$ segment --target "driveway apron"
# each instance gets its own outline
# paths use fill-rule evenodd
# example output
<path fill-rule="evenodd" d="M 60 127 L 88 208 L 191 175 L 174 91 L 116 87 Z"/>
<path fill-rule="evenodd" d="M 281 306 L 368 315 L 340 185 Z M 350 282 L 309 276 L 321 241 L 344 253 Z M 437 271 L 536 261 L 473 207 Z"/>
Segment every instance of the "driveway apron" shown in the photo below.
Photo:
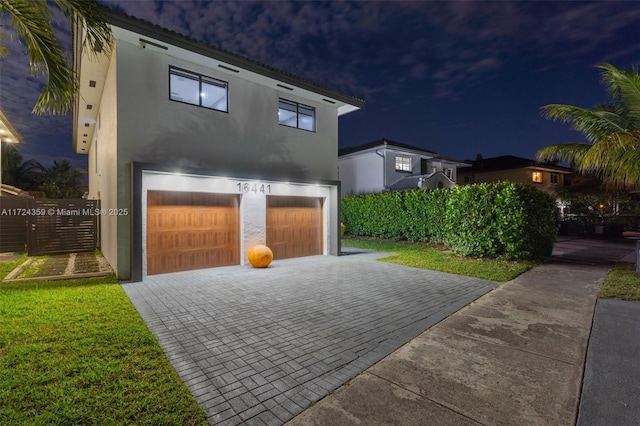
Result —
<path fill-rule="evenodd" d="M 382 253 L 365 253 L 341 257 L 321 256 L 276 261 L 267 269 L 236 266 L 151 276 L 140 283 L 124 284 L 123 288 L 150 329 L 156 336 L 169 359 L 213 424 L 282 424 L 430 327 L 497 286 L 495 282 L 375 261 Z"/>

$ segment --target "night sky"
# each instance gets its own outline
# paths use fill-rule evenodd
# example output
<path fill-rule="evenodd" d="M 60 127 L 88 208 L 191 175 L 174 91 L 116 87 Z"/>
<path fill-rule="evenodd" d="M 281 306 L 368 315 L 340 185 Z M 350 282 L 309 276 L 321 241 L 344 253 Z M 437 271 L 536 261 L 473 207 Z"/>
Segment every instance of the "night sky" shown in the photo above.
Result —
<path fill-rule="evenodd" d="M 363 109 L 340 118 L 339 145 L 345 147 L 385 138 L 427 149 L 458 159 L 474 159 L 479 152 L 484 156 L 513 155 L 533 158 L 538 149 L 554 143 L 586 141 L 580 134 L 561 123 L 543 119 L 539 108 L 552 102 L 591 107 L 608 100 L 595 65 L 604 61 L 627 70 L 640 63 L 640 2 L 404 2 L 400 1 L 352 2 L 249 1 L 235 2 L 201 1 L 137 1 L 105 0 L 101 2 L 126 13 L 305 78 L 366 99 Z M 26 54 L 16 39 L 8 43 L 12 54 L 0 62 L 0 105 L 27 142 L 20 147 L 25 159 L 35 158 L 48 167 L 57 158 L 68 158 L 75 167 L 86 168 L 86 156 L 72 154 L 71 113 L 63 117 L 38 117 L 30 114 L 43 81 L 30 76 Z M 55 23 L 63 43 L 69 47 L 72 41 L 68 24 L 62 20 Z"/>

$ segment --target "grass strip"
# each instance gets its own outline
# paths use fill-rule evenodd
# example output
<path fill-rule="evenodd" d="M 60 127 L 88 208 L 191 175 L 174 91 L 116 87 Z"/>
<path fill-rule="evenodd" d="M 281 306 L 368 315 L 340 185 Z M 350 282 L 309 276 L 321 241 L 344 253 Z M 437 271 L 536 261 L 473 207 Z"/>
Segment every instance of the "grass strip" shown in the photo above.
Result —
<path fill-rule="evenodd" d="M 418 268 L 427 269 L 501 282 L 505 282 L 513 279 L 538 264 L 533 261 L 511 261 L 496 259 L 486 259 L 458 256 L 450 252 L 444 246 L 437 246 L 421 243 L 403 242 L 366 238 L 343 237 L 341 245 L 359 248 L 394 253 L 390 256 L 378 260 Z"/>
<path fill-rule="evenodd" d="M 617 262 L 609 272 L 599 293 L 599 298 L 605 298 L 625 300 L 640 301 L 640 278 L 636 276 L 634 263 L 629 263 Z"/>
<path fill-rule="evenodd" d="M 168 361 L 158 343 L 128 299 L 115 277 L 0 284 L 0 424 L 38 425 L 43 424 L 66 424 L 207 425 L 204 413 Z M 0 273 L 5 275 L 22 261 L 0 263 Z"/>

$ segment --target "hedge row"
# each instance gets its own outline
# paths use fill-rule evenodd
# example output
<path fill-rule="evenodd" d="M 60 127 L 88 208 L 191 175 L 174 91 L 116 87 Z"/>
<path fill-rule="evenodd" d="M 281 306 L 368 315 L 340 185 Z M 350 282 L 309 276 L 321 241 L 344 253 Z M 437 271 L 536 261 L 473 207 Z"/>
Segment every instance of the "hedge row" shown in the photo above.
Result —
<path fill-rule="evenodd" d="M 402 191 L 352 196 L 345 196 L 342 200 L 341 220 L 346 226 L 346 232 L 351 235 L 446 244 L 457 254 L 484 257 L 514 259 L 526 259 L 549 256 L 556 239 L 555 212 L 555 201 L 550 195 L 527 185 L 505 182 L 467 185 L 447 189 Z"/>

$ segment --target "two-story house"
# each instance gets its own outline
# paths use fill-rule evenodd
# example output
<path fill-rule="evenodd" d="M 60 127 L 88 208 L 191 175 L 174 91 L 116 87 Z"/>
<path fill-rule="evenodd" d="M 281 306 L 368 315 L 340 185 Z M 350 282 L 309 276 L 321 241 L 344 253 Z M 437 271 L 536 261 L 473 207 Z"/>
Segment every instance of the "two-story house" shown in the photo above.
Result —
<path fill-rule="evenodd" d="M 475 183 L 505 181 L 527 184 L 554 195 L 560 187 L 565 186 L 565 178 L 572 173 L 572 169 L 551 163 L 545 163 L 516 156 L 506 155 L 495 157 L 478 159 L 473 161 L 467 160 L 472 166 L 458 172 L 457 184 L 461 185 Z"/>
<path fill-rule="evenodd" d="M 339 175 L 342 185 L 342 195 L 349 195 L 382 192 L 392 190 L 448 188 L 454 186 L 458 172 L 458 168 L 468 166 L 463 162 L 449 158 L 432 151 L 386 139 L 381 139 L 372 142 L 339 150 Z"/>
<path fill-rule="evenodd" d="M 104 10 L 112 25 L 115 45 L 100 52 L 86 52 L 81 26 L 74 27 L 74 66 L 81 84 L 75 103 L 73 122 L 73 145 L 76 152 L 88 154 L 89 198 L 101 200 L 101 249 L 121 279 L 140 280 L 151 274 L 247 263 L 247 253 L 255 243 L 271 246 L 276 259 L 312 255 L 339 254 L 339 189 L 337 157 L 338 117 L 361 108 L 365 101 L 115 11 Z"/>

